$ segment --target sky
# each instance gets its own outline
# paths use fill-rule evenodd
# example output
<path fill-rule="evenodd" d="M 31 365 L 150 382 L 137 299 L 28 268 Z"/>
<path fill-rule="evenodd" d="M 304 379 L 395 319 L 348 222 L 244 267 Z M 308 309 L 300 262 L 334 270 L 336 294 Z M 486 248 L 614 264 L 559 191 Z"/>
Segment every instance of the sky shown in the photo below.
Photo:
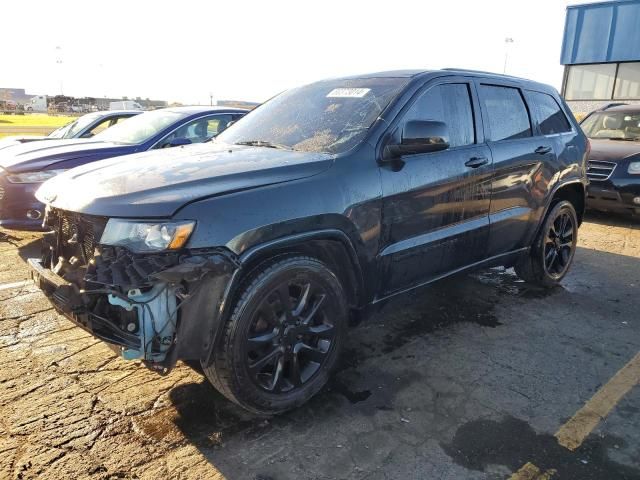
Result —
<path fill-rule="evenodd" d="M 154 1 L 35 0 L 2 3 L 2 23 L 3 48 L 0 88 L 25 88 L 28 93 L 102 97 L 141 97 L 199 105 L 226 99 L 262 102 L 285 89 L 325 78 L 396 69 L 459 67 L 503 73 L 507 53 L 506 73 L 551 84 L 559 90 L 563 71 L 559 61 L 566 6 L 580 2 L 565 0 L 446 0 L 442 1 L 412 0 L 306 0 Z"/>

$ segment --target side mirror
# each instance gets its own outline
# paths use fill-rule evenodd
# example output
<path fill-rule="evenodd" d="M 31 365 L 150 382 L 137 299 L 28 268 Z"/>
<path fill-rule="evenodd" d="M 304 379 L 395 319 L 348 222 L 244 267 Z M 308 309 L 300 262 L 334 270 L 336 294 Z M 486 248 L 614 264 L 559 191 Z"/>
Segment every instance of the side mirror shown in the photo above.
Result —
<path fill-rule="evenodd" d="M 385 147 L 385 159 L 396 158 L 403 155 L 437 152 L 448 149 L 450 145 L 448 129 L 447 125 L 443 122 L 433 121 L 412 120 L 406 122 L 401 133 L 400 144 L 390 144 Z"/>
<path fill-rule="evenodd" d="M 182 137 L 176 137 L 178 138 L 174 138 L 169 142 L 168 146 L 171 147 L 188 145 L 192 143 L 190 139 Z"/>

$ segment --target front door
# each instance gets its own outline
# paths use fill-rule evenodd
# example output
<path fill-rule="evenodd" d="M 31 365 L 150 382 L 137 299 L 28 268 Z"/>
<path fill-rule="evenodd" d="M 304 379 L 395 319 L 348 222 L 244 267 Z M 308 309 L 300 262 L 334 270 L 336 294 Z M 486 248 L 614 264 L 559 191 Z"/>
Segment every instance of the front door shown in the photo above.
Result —
<path fill-rule="evenodd" d="M 473 84 L 462 80 L 429 84 L 417 95 L 396 127 L 401 130 L 404 123 L 410 120 L 434 120 L 444 122 L 449 128 L 450 148 L 440 152 L 406 155 L 393 164 L 380 166 L 383 191 L 383 244 L 379 259 L 382 296 L 410 288 L 481 260 L 485 257 L 488 243 L 488 218 L 490 203 L 490 179 L 492 167 L 491 153 L 483 139 L 479 109 Z"/>

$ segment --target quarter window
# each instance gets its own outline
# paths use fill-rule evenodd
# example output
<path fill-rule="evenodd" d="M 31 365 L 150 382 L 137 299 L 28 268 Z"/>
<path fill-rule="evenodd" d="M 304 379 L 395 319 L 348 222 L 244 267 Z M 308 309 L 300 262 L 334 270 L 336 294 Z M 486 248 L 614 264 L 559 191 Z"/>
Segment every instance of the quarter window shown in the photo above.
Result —
<path fill-rule="evenodd" d="M 547 135 L 571 131 L 571 126 L 564 113 L 554 98 L 550 95 L 538 92 L 528 92 L 529 105 L 533 104 L 539 126 L 542 134 Z"/>
<path fill-rule="evenodd" d="M 531 137 L 531 127 L 528 113 L 520 92 L 517 88 L 485 85 L 480 87 L 483 106 L 488 118 L 489 135 L 489 139 L 493 141 L 508 140 Z"/>
<path fill-rule="evenodd" d="M 459 147 L 475 143 L 475 134 L 473 114 L 468 84 L 445 84 L 432 87 L 418 98 L 408 111 L 405 121 L 414 120 L 430 120 L 443 122 L 448 126 L 450 138 L 450 147 Z"/>

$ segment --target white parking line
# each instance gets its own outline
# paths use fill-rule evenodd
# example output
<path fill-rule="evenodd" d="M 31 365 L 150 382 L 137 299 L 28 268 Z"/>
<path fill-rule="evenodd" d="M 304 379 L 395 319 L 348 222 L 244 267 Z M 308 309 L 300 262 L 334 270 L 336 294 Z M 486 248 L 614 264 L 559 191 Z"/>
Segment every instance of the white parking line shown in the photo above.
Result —
<path fill-rule="evenodd" d="M 32 280 L 24 280 L 22 281 L 10 283 L 0 284 L 0 291 L 15 288 L 26 286 L 32 283 Z"/>

